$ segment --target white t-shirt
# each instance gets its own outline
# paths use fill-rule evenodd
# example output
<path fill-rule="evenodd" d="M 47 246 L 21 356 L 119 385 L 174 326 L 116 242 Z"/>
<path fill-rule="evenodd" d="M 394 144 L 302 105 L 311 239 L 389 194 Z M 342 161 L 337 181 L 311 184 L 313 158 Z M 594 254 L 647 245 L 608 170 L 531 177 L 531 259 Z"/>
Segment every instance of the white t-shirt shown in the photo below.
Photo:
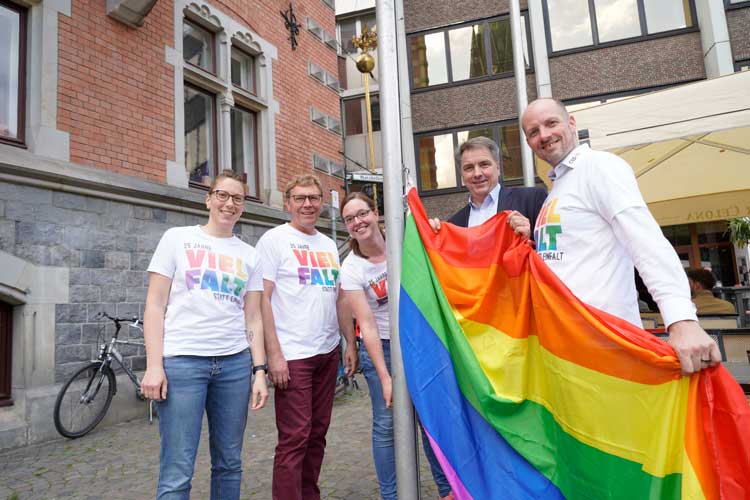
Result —
<path fill-rule="evenodd" d="M 340 267 L 337 247 L 331 239 L 317 231 L 312 236 L 295 229 L 287 223 L 267 231 L 258 242 L 257 249 L 261 257 L 264 279 L 274 282 L 274 289 L 271 299 L 276 333 L 286 360 L 303 359 L 330 352 L 339 344 L 339 334 L 336 305 Z"/>
<path fill-rule="evenodd" d="M 389 326 L 387 280 L 387 265 L 385 261 L 378 263 L 373 263 L 351 252 L 344 261 L 341 270 L 341 286 L 343 290 L 360 290 L 364 291 L 368 303 L 375 319 L 380 339 L 390 339 Z"/>
<path fill-rule="evenodd" d="M 646 207 L 631 167 L 622 159 L 610 153 L 595 151 L 584 145 L 576 148 L 555 169 L 556 178 L 536 221 L 535 236 L 537 252 L 558 277 L 584 302 L 624 319 L 638 326 L 642 325 L 639 313 L 634 278 L 634 264 L 617 238 L 612 226 L 613 218 L 630 207 Z"/>
<path fill-rule="evenodd" d="M 151 260 L 148 271 L 168 277 L 172 280 L 164 322 L 164 356 L 188 355 L 205 356 L 222 356 L 236 353 L 248 348 L 244 310 L 244 299 L 246 291 L 262 291 L 262 271 L 258 254 L 255 249 L 235 236 L 228 239 L 210 236 L 199 226 L 169 228 L 162 237 Z"/>

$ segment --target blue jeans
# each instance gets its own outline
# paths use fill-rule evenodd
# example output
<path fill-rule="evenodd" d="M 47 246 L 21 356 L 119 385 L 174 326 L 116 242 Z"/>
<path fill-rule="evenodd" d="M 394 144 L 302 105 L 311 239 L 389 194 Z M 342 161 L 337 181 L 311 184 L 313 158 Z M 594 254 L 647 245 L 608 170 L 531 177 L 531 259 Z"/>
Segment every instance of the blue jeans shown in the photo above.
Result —
<path fill-rule="evenodd" d="M 209 432 L 209 444 L 211 460 L 211 500 L 237 500 L 240 494 L 241 466 L 241 453 L 247 417 L 251 383 L 251 357 L 248 349 L 232 355 L 214 357 L 192 356 L 177 356 L 164 358 L 163 362 L 168 384 L 167 399 L 157 404 L 161 442 L 160 471 L 157 493 L 157 499 L 189 499 L 196 455 L 200 439 L 204 410 L 207 415 Z"/>
<path fill-rule="evenodd" d="M 380 488 L 382 500 L 397 500 L 396 487 L 396 470 L 394 450 L 393 417 L 392 410 L 386 407 L 383 397 L 382 385 L 366 348 L 362 345 L 360 349 L 360 364 L 368 385 L 372 406 L 372 444 L 374 464 Z M 450 494 L 451 488 L 430 446 L 428 439 L 421 426 L 423 448 L 430 466 L 431 471 L 441 497 Z M 390 340 L 381 340 L 384 358 L 389 373 L 391 373 L 390 348 Z"/>

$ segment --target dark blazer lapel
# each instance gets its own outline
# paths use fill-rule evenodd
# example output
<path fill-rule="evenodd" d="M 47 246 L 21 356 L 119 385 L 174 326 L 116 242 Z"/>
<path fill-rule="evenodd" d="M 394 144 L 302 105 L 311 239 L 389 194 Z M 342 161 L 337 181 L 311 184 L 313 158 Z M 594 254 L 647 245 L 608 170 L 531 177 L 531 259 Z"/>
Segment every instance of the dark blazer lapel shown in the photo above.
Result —
<path fill-rule="evenodd" d="M 501 187 L 499 194 L 497 209 L 498 213 L 502 211 L 511 209 L 512 190 L 509 188 Z"/>
<path fill-rule="evenodd" d="M 470 212 L 470 207 L 468 203 L 452 217 L 447 221 L 461 227 L 468 227 L 468 223 Z"/>

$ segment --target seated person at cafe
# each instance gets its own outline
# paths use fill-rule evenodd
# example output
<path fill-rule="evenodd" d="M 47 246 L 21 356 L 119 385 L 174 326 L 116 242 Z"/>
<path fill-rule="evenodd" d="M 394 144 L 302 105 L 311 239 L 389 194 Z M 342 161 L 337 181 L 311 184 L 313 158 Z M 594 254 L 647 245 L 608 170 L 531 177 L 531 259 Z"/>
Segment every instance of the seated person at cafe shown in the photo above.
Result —
<path fill-rule="evenodd" d="M 716 284 L 716 280 L 711 271 L 704 269 L 688 269 L 687 274 L 693 302 L 696 306 L 698 315 L 729 314 L 737 314 L 733 304 L 727 301 L 716 298 L 711 291 Z"/>

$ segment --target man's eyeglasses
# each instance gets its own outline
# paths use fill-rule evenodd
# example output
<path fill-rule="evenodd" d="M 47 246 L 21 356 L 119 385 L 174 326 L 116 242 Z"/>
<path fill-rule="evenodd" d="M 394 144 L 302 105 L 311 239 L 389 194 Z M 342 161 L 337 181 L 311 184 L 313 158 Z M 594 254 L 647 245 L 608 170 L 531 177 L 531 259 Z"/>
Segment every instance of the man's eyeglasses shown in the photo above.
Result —
<path fill-rule="evenodd" d="M 346 225 L 348 225 L 354 222 L 355 218 L 360 220 L 360 221 L 364 219 L 366 217 L 373 211 L 369 209 L 364 209 L 359 211 L 353 215 L 345 217 L 343 219 Z"/>
<path fill-rule="evenodd" d="M 304 204 L 305 200 L 309 200 L 311 204 L 316 205 L 322 202 L 322 195 L 315 194 L 313 195 L 290 195 L 290 199 L 294 201 L 295 203 L 300 204 Z"/>
<path fill-rule="evenodd" d="M 245 203 L 245 199 L 244 195 L 232 195 L 226 191 L 220 190 L 214 190 L 209 193 L 216 195 L 217 201 L 224 202 L 228 201 L 230 197 L 234 203 L 234 204 L 238 205 L 242 205 Z"/>

